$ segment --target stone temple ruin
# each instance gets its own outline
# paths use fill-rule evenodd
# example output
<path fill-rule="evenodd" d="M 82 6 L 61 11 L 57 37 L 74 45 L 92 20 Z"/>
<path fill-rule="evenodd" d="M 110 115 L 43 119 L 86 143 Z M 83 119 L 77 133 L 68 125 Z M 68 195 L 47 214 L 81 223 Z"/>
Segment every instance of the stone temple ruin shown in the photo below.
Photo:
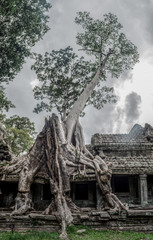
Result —
<path fill-rule="evenodd" d="M 81 212 L 74 214 L 74 224 L 82 224 L 103 229 L 109 229 L 132 230 L 153 232 L 153 128 L 147 123 L 144 128 L 136 123 L 128 134 L 96 134 L 92 136 L 91 144 L 87 146 L 88 150 L 94 155 L 98 155 L 108 164 L 112 170 L 112 178 L 111 183 L 113 191 L 121 201 L 123 203 L 127 204 L 129 210 L 116 213 L 107 210 L 107 206 L 104 205 L 103 197 L 96 181 L 95 172 L 90 169 L 83 169 L 78 165 L 79 174 L 73 175 L 71 178 L 71 198 L 76 205 L 81 208 Z M 10 216 L 11 208 L 14 204 L 15 198 L 17 194 L 18 182 L 18 175 L 9 174 L 4 180 L 1 172 L 0 179 L 0 230 L 9 230 L 10 226 L 19 231 L 23 231 L 31 229 L 46 230 L 58 230 L 58 224 L 54 216 L 44 216 L 40 213 L 50 204 L 51 194 L 48 179 L 40 174 L 36 175 L 34 182 L 31 188 L 33 205 L 33 209 L 28 216 Z M 11 160 L 10 150 L 4 139 L 4 135 L 1 130 L 0 139 L 0 160 L 2 165 Z M 87 174 L 80 174 L 84 171 Z"/>

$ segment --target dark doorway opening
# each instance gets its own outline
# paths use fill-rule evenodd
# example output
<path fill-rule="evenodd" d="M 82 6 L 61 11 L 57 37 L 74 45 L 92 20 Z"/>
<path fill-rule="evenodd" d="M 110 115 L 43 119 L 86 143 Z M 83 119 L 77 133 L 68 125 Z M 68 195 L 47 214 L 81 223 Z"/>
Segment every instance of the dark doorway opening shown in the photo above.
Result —
<path fill-rule="evenodd" d="M 88 200 L 88 184 L 76 184 L 75 189 L 75 199 L 78 200 Z"/>
<path fill-rule="evenodd" d="M 9 207 L 14 205 L 15 203 L 15 198 L 17 194 L 18 188 L 18 183 L 10 182 L 0 182 L 0 187 L 1 191 L 0 198 L 0 207 Z"/>
<path fill-rule="evenodd" d="M 52 200 L 50 199 L 54 196 L 51 194 L 50 185 L 50 184 L 44 184 L 43 187 L 43 200 Z"/>
<path fill-rule="evenodd" d="M 75 182 L 71 183 L 71 195 L 72 199 L 75 203 L 77 205 L 80 207 L 95 207 L 96 205 L 96 182 L 92 181 L 88 181 L 90 182 Z"/>
<path fill-rule="evenodd" d="M 122 192 L 126 193 L 124 192 L 129 192 L 129 181 L 128 176 L 113 176 L 112 181 L 114 182 L 113 186 L 114 184 L 114 188 L 115 192 Z"/>

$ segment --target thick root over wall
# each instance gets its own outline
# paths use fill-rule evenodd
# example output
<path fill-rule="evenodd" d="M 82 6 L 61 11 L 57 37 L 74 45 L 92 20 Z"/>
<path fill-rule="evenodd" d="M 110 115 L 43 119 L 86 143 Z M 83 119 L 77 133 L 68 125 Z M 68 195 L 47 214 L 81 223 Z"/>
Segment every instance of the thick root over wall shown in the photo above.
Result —
<path fill-rule="evenodd" d="M 84 145 L 79 146 L 79 140 L 76 133 L 79 132 L 79 136 L 83 140 L 81 125 L 76 126 L 77 131 L 74 135 L 72 144 L 68 143 L 66 137 L 66 131 L 64 125 L 61 124 L 57 116 L 54 113 L 49 120 L 46 120 L 44 128 L 37 137 L 34 145 L 27 155 L 23 156 L 19 159 L 15 158 L 12 160 L 11 164 L 3 168 L 4 178 L 8 174 L 13 173 L 19 175 L 18 193 L 16 198 L 15 209 L 12 213 L 12 215 L 21 215 L 26 213 L 32 209 L 32 203 L 30 189 L 36 175 L 43 169 L 45 175 L 47 175 L 49 179 L 50 187 L 53 198 L 49 206 L 43 213 L 46 214 L 54 214 L 61 225 L 61 239 L 68 239 L 66 231 L 66 226 L 72 223 L 73 221 L 72 213 L 80 210 L 72 201 L 70 197 L 70 176 L 77 174 L 78 169 L 78 165 L 81 166 L 87 167 L 95 171 L 96 178 L 106 203 L 107 207 L 118 211 L 126 208 L 112 192 L 110 184 L 111 176 L 111 171 L 103 160 L 98 156 L 94 157 L 85 147 Z M 77 144 L 74 146 L 73 141 Z"/>

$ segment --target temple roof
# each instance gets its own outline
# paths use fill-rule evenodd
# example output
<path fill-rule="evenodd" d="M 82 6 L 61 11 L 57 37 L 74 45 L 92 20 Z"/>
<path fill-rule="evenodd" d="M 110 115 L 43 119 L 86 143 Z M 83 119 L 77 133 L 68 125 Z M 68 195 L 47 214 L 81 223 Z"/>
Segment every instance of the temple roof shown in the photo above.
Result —
<path fill-rule="evenodd" d="M 137 157 L 115 157 L 117 158 L 110 157 L 112 158 L 106 157 L 105 161 L 110 164 L 110 168 L 112 169 L 114 175 L 115 174 L 151 174 L 152 176 L 153 172 L 153 157 L 148 156 L 148 157 L 139 156 Z"/>
<path fill-rule="evenodd" d="M 89 149 L 94 155 L 98 155 L 102 157 L 105 161 L 111 165 L 110 167 L 113 171 L 114 174 L 142 174 L 144 173 L 149 174 L 153 174 L 153 128 L 149 124 L 145 124 L 145 128 L 137 124 L 136 123 L 128 134 L 97 134 L 93 135 L 91 141 L 91 146 L 90 144 Z"/>
<path fill-rule="evenodd" d="M 135 143 L 148 143 L 151 141 L 148 138 L 147 131 L 147 127 L 150 126 L 151 129 L 151 127 L 150 125 L 146 124 L 144 128 L 138 124 L 135 124 L 131 130 L 128 134 L 101 134 L 97 133 L 92 136 L 91 143 L 93 145 L 100 145 L 104 143 L 124 143 L 128 144 Z"/>

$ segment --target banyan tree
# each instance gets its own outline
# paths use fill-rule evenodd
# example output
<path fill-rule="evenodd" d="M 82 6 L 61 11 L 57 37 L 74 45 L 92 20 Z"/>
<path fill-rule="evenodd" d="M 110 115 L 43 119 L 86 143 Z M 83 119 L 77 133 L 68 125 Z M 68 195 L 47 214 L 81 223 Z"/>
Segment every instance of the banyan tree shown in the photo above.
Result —
<path fill-rule="evenodd" d="M 73 217 L 72 213 L 80 210 L 73 202 L 70 196 L 70 179 L 73 175 L 80 174 L 78 166 L 82 166 L 82 174 L 86 174 L 85 168 L 92 169 L 95 173 L 96 179 L 100 189 L 108 208 L 118 211 L 126 208 L 112 192 L 110 181 L 111 179 L 112 171 L 102 158 L 98 156 L 94 156 L 87 150 L 84 139 L 83 130 L 79 122 L 79 118 L 91 96 L 94 96 L 95 105 L 100 101 L 99 94 L 96 95 L 95 88 L 101 85 L 101 80 L 105 80 L 107 73 L 111 73 L 112 77 L 119 77 L 121 73 L 125 70 L 131 69 L 138 60 L 138 55 L 136 47 L 131 43 L 121 31 L 122 26 L 118 22 L 116 16 L 112 14 L 105 15 L 104 20 L 93 20 L 87 12 L 81 13 L 80 11 L 75 22 L 83 27 L 83 32 L 77 35 L 77 42 L 87 54 L 92 54 L 95 58 L 94 73 L 88 77 L 86 83 L 84 80 L 83 88 L 70 104 L 70 100 L 63 99 L 64 105 L 60 109 L 61 119 L 54 113 L 50 118 L 46 119 L 44 127 L 37 137 L 33 146 L 27 154 L 19 157 L 12 156 L 11 162 L 6 166 L 2 167 L 3 175 L 3 179 L 10 173 L 17 174 L 19 178 L 18 185 L 18 193 L 15 200 L 15 207 L 11 214 L 14 215 L 21 215 L 26 213 L 32 209 L 31 186 L 35 178 L 40 171 L 49 178 L 50 188 L 53 197 L 50 201 L 50 204 L 42 214 L 54 214 L 61 225 L 61 233 L 60 237 L 67 240 L 66 226 L 73 222 Z M 58 71 L 61 70 L 61 74 L 56 75 L 55 70 L 46 76 L 46 71 L 39 72 L 44 68 L 38 64 L 38 60 L 44 61 L 46 59 L 45 65 L 49 66 L 50 62 L 47 58 L 47 53 L 44 60 L 39 55 L 37 59 L 37 66 L 33 67 L 36 72 L 43 81 L 47 83 L 46 77 L 51 79 L 53 86 L 37 87 L 37 90 L 42 90 L 43 97 L 45 93 L 55 96 L 54 101 L 56 101 L 56 97 L 54 94 L 54 82 L 60 76 L 65 82 L 67 78 L 63 79 L 61 75 L 63 68 L 67 63 L 58 61 L 56 65 Z M 69 81 L 76 77 L 74 73 L 70 76 L 69 72 L 72 68 L 68 69 Z M 79 63 L 75 67 L 75 73 L 77 73 L 77 67 L 81 69 Z M 44 102 L 41 106 L 47 106 Z M 56 54 L 52 52 L 52 57 Z M 74 85 L 79 81 L 79 77 Z M 75 90 L 70 88 L 70 92 Z M 37 96 L 39 95 L 37 91 Z"/>

